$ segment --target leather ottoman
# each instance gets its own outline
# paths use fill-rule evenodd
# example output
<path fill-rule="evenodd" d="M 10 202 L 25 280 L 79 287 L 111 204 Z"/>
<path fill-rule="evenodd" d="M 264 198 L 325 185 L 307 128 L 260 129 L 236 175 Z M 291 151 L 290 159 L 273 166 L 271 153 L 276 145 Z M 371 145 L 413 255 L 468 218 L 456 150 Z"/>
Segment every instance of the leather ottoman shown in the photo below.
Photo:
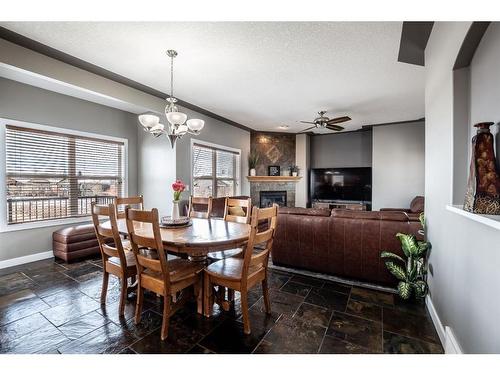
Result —
<path fill-rule="evenodd" d="M 93 224 L 82 224 L 63 228 L 53 232 L 53 250 L 54 256 L 63 260 L 69 263 L 90 256 L 100 254 L 100 250 Z"/>

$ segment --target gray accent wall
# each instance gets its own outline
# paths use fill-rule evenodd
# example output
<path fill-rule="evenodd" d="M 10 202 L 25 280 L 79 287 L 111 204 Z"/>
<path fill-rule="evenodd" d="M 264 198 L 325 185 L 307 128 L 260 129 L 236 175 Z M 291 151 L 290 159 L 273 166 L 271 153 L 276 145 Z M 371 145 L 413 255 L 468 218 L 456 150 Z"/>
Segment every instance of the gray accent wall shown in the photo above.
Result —
<path fill-rule="evenodd" d="M 360 132 L 352 132 L 322 135 L 317 135 L 311 136 L 310 145 L 310 154 L 311 168 L 331 168 L 354 167 L 372 167 L 372 131 L 362 131 Z"/>
<path fill-rule="evenodd" d="M 412 198 L 418 195 L 424 195 L 425 139 L 425 130 L 424 121 L 410 123 L 379 126 L 373 127 L 373 136 L 372 209 L 377 210 L 384 207 L 407 208 Z"/>
<path fill-rule="evenodd" d="M 0 77 L 0 117 L 58 127 L 124 138 L 128 139 L 128 194 L 137 194 L 137 117 L 130 113 L 34 87 L 5 79 Z M 0 261 L 52 250 L 52 232 L 61 226 L 48 227 L 0 233 Z"/>
<path fill-rule="evenodd" d="M 425 109 L 426 125 L 426 172 L 425 183 L 426 199 L 427 239 L 433 244 L 429 260 L 429 275 L 430 297 L 443 325 L 450 328 L 465 353 L 500 353 L 500 327 L 497 320 L 500 315 L 500 301 L 495 293 L 500 282 L 500 274 L 498 270 L 500 263 L 500 231 L 496 229 L 447 209 L 453 198 L 453 135 L 455 130 L 454 107 L 454 65 L 461 46 L 472 22 L 436 22 L 425 51 L 426 72 Z M 498 121 L 500 114 L 498 108 L 500 78 L 498 74 L 498 60 L 500 44 L 500 31 L 497 23 L 492 23 L 484 36 L 471 64 L 471 122 L 482 120 Z"/>

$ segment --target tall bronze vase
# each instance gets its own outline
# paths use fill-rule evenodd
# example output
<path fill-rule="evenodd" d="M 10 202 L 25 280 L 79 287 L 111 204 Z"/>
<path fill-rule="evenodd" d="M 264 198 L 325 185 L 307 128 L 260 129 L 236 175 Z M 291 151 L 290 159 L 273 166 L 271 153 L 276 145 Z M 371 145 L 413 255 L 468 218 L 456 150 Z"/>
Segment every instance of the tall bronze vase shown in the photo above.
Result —
<path fill-rule="evenodd" d="M 499 174 L 496 167 L 496 162 L 494 150 L 494 139 L 489 129 L 493 123 L 489 122 L 479 123 L 474 125 L 477 129 L 477 133 L 472 140 L 472 152 L 469 177 L 468 182 L 464 205 L 464 210 L 479 214 L 485 214 L 500 215 L 500 181 Z"/>

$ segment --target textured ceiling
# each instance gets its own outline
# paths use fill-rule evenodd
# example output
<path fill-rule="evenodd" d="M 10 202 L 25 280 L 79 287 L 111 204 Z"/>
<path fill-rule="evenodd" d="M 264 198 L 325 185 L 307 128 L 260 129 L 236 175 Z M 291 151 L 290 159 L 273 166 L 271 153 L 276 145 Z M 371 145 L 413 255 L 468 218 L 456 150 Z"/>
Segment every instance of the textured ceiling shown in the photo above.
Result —
<path fill-rule="evenodd" d="M 349 115 L 353 120 L 345 124 L 347 130 L 355 130 L 364 125 L 417 119 L 424 116 L 424 67 L 397 62 L 402 22 L 317 22 L 313 23 L 277 22 L 152 23 L 132 22 L 120 23 L 98 22 L 3 22 L 2 26 L 25 36 L 143 84 L 165 92 L 169 91 L 169 61 L 165 53 L 165 49 L 175 49 L 180 53 L 175 62 L 174 89 L 177 97 L 256 130 L 282 131 L 277 126 L 288 125 L 291 132 L 297 132 L 307 127 L 298 120 L 312 120 L 318 110 L 328 110 L 328 117 Z"/>

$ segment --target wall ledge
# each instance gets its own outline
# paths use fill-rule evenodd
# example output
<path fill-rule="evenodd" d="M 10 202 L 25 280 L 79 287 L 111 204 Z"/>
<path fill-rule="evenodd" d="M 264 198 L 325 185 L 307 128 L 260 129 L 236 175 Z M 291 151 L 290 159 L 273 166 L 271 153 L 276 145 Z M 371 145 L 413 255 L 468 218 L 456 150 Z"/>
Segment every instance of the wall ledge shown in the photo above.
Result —
<path fill-rule="evenodd" d="M 476 214 L 463 210 L 462 205 L 447 205 L 446 210 L 464 217 L 470 220 L 475 221 L 487 226 L 500 230 L 500 215 L 486 215 Z"/>

